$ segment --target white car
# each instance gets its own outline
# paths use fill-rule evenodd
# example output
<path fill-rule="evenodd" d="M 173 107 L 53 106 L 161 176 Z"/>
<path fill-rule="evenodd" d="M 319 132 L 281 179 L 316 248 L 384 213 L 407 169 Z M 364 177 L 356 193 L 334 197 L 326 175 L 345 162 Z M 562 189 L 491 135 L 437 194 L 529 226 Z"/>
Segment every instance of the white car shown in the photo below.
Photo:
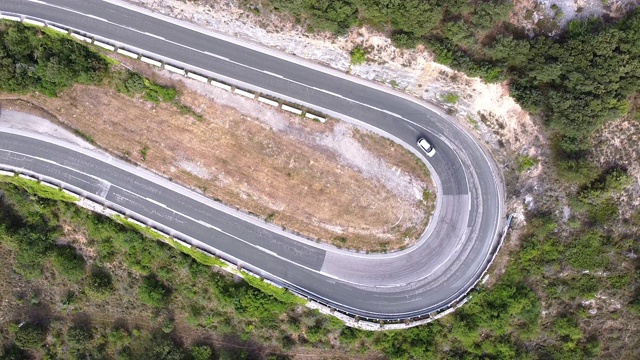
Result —
<path fill-rule="evenodd" d="M 418 146 L 423 150 L 424 150 L 427 156 L 432 157 L 435 155 L 435 148 L 423 138 L 420 138 L 417 143 Z"/>

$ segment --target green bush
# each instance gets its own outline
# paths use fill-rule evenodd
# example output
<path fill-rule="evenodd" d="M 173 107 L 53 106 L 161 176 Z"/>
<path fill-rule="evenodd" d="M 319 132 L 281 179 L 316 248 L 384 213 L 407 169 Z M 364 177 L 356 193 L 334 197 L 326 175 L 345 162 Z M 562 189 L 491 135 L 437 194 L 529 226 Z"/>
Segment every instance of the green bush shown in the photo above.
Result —
<path fill-rule="evenodd" d="M 538 162 L 536 159 L 529 157 L 525 155 L 518 155 L 516 159 L 516 167 L 519 173 L 521 173 L 534 167 Z"/>
<path fill-rule="evenodd" d="M 82 349 L 88 346 L 88 344 L 92 339 L 92 335 L 90 331 L 83 327 L 73 326 L 67 330 L 67 342 L 69 346 L 75 349 Z"/>
<path fill-rule="evenodd" d="M 85 276 L 86 263 L 82 255 L 78 254 L 74 248 L 70 246 L 57 246 L 54 248 L 52 260 L 54 267 L 59 274 L 72 281 L 76 282 Z"/>
<path fill-rule="evenodd" d="M 63 36 L 52 36 L 40 28 L 30 27 L 17 23 L 3 22 L 0 26 L 0 89 L 4 91 L 22 93 L 32 91 L 37 91 L 49 96 L 55 96 L 61 91 L 76 83 L 98 83 L 106 77 L 109 69 L 108 61 L 98 53 L 90 49 L 85 45 Z"/>
<path fill-rule="evenodd" d="M 355 47 L 351 52 L 351 64 L 354 65 L 358 65 L 362 64 L 366 62 L 366 54 L 365 50 L 359 47 Z"/>
<path fill-rule="evenodd" d="M 164 284 L 160 281 L 154 276 L 145 276 L 142 280 L 141 284 L 139 288 L 138 293 L 141 301 L 146 304 L 151 306 L 158 307 L 166 306 L 169 300 L 170 294 L 170 289 Z"/>
<path fill-rule="evenodd" d="M 456 104 L 458 101 L 460 97 L 459 95 L 453 92 L 450 92 L 445 94 L 441 97 L 444 102 L 448 104 Z"/>
<path fill-rule="evenodd" d="M 85 292 L 91 297 L 97 299 L 103 299 L 110 295 L 113 291 L 113 282 L 111 274 L 107 270 L 103 268 L 98 267 L 94 267 L 86 281 Z"/>
<path fill-rule="evenodd" d="M 581 271 L 584 270 L 597 270 L 604 269 L 609 263 L 609 258 L 605 251 L 604 242 L 606 238 L 601 232 L 593 231 L 572 240 L 569 244 L 564 256 L 567 263 L 577 270 Z"/>
<path fill-rule="evenodd" d="M 416 47 L 421 43 L 423 43 L 421 39 L 411 34 L 402 32 L 396 32 L 391 35 L 391 39 L 394 45 L 399 48 L 404 49 L 412 49 Z"/>
<path fill-rule="evenodd" d="M 15 335 L 15 344 L 20 348 L 25 350 L 36 349 L 40 348 L 44 345 L 46 338 L 47 334 L 47 330 L 43 327 L 39 325 L 32 323 L 26 323 L 19 327 Z"/>
<path fill-rule="evenodd" d="M 175 100 L 177 96 L 177 92 L 175 89 L 159 85 L 147 79 L 144 79 L 145 89 L 144 97 L 148 100 L 156 103 L 163 102 L 171 102 Z"/>
<path fill-rule="evenodd" d="M 190 352 L 191 358 L 194 360 L 211 360 L 213 357 L 213 353 L 212 349 L 208 346 L 204 345 L 198 345 L 200 346 L 195 346 L 191 347 Z"/>
<path fill-rule="evenodd" d="M 145 83 L 145 79 L 139 74 L 135 72 L 131 71 L 126 73 L 127 75 L 124 80 L 122 86 L 118 88 L 124 93 L 129 95 L 138 94 L 144 92 L 146 88 Z"/>

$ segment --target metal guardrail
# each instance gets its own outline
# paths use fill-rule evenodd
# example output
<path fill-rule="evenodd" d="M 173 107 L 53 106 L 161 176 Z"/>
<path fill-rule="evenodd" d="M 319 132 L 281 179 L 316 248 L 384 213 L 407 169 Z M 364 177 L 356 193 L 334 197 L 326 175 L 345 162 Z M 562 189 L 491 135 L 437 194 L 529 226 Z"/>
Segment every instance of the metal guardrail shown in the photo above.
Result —
<path fill-rule="evenodd" d="M 485 276 L 502 246 L 513 218 L 511 213 L 502 231 L 500 240 L 492 253 L 491 258 L 480 275 L 468 290 L 441 308 L 408 318 L 378 319 L 351 313 L 342 306 L 332 302 L 253 266 L 241 263 L 239 259 L 208 246 L 198 246 L 201 242 L 184 234 L 175 231 L 111 202 L 55 179 L 34 173 L 25 169 L 11 167 L 0 164 L 0 168 L 33 177 L 41 181 L 53 184 L 94 202 L 113 211 L 140 222 L 150 228 L 189 244 L 225 262 L 231 267 L 235 267 L 255 276 L 266 279 L 275 286 L 286 288 L 294 294 L 310 302 L 307 306 L 319 309 L 321 312 L 338 318 L 350 326 L 368 330 L 382 330 L 407 328 L 424 324 L 433 321 L 451 313 L 464 304 L 472 297 L 468 295 Z M 0 19 L 22 22 L 29 25 L 45 27 L 57 32 L 65 33 L 77 40 L 93 44 L 106 50 L 113 51 L 200 82 L 205 82 L 213 86 L 281 109 L 304 117 L 324 123 L 328 118 L 262 96 L 258 93 L 248 91 L 162 61 L 154 59 L 154 54 L 137 53 L 128 49 L 123 45 L 95 35 L 44 20 L 13 14 L 0 13 Z M 206 248 L 214 249 L 213 253 Z"/>

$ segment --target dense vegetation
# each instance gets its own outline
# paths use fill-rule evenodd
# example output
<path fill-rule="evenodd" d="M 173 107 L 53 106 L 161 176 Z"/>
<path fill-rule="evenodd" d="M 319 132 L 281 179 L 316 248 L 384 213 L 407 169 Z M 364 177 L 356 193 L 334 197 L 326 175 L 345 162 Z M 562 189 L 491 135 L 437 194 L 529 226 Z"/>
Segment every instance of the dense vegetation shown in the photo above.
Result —
<path fill-rule="evenodd" d="M 0 90 L 11 92 L 25 92 L 38 91 L 50 96 L 54 96 L 60 91 L 76 83 L 83 83 L 92 84 L 101 82 L 108 72 L 109 64 L 106 59 L 86 46 L 67 37 L 48 32 L 46 37 L 41 30 L 34 29 L 21 25 L 2 22 L 0 26 Z"/>
<path fill-rule="evenodd" d="M 579 359 L 604 355 L 616 358 L 640 358 L 636 347 L 640 317 L 639 247 L 640 211 L 621 219 L 618 199 L 630 180 L 623 167 L 599 171 L 592 168 L 579 179 L 582 185 L 567 192 L 571 216 L 565 221 L 551 202 L 529 215 L 519 249 L 498 280 L 474 292 L 470 301 L 456 312 L 426 326 L 399 331 L 373 333 L 346 328 L 341 323 L 288 301 L 286 294 L 272 290 L 251 279 L 255 286 L 218 272 L 189 255 L 152 239 L 153 235 L 131 225 L 88 212 L 69 203 L 63 194 L 16 178 L 0 183 L 0 244 L 1 268 L 0 359 L 51 358 L 187 359 L 285 359 L 297 351 L 329 359 L 379 355 L 389 359 L 466 358 L 512 359 L 516 358 Z M 449 8 L 430 12 L 426 23 L 397 25 L 403 19 L 383 16 L 387 10 L 414 4 L 426 7 L 429 2 L 389 2 L 387 7 L 370 7 L 367 12 L 350 8 L 348 1 L 308 2 L 303 1 L 281 2 L 290 6 L 316 6 L 315 13 L 340 15 L 343 28 L 365 20 L 373 24 L 376 18 L 386 19 L 396 41 L 424 41 L 448 56 L 453 66 L 476 66 L 485 77 L 509 78 L 515 91 L 537 93 L 528 104 L 547 116 L 558 136 L 559 153 L 568 168 L 579 168 L 586 134 L 611 116 L 626 110 L 626 97 L 635 90 L 627 84 L 633 79 L 635 49 L 631 49 L 638 20 L 635 14 L 613 27 L 598 22 L 574 23 L 565 38 L 524 40 L 515 35 L 499 36 L 483 45 L 473 40 L 465 48 L 462 35 L 454 44 L 455 25 L 445 32 L 441 26 L 453 14 Z M 500 14 L 482 8 L 482 1 L 466 7 L 460 2 L 460 21 L 473 25 L 472 36 L 490 36 Z M 572 127 L 578 116 L 564 124 L 560 114 L 573 108 L 557 108 L 553 101 L 562 94 L 569 102 L 592 97 L 592 115 L 583 134 Z M 144 95 L 159 101 L 172 101 L 172 91 L 158 90 L 133 74 L 119 73 L 117 88 L 126 93 Z M 18 35 L 46 48 L 49 41 L 62 44 L 70 41 L 19 25 L 15 28 L 38 36 Z M 86 81 L 87 77 L 82 76 L 52 83 L 57 92 L 75 81 Z M 76 55 L 103 59 L 71 41 L 69 50 L 79 46 Z M 603 61 L 607 79 L 587 77 Z M 31 88 L 3 88 L 7 91 L 44 91 L 35 79 Z M 623 71 L 610 66 L 624 57 Z M 531 160 L 521 159 L 520 171 L 531 165 Z M 28 72 L 38 67 L 34 56 Z"/>
<path fill-rule="evenodd" d="M 436 54 L 436 60 L 473 76 L 479 76 L 490 82 L 507 80 L 511 87 L 511 93 L 525 109 L 543 116 L 555 138 L 555 159 L 561 173 L 566 179 L 579 182 L 587 182 L 598 173 L 584 159 L 590 145 L 588 139 L 602 122 L 627 114 L 630 108 L 629 97 L 638 91 L 640 62 L 640 10 L 633 12 L 618 23 L 608 25 L 599 19 L 571 22 L 567 31 L 554 39 L 543 35 L 530 38 L 507 21 L 512 8 L 511 1 L 490 0 L 476 1 L 461 0 L 449 1 L 340 0 L 336 1 L 296 0 L 262 0 L 263 6 L 290 14 L 313 31 L 331 31 L 337 34 L 343 34 L 355 25 L 369 25 L 388 33 L 398 47 L 412 47 L 422 42 Z"/>
<path fill-rule="evenodd" d="M 630 181 L 623 169 L 611 169 L 572 195 L 573 216 L 568 223 L 559 223 L 548 213 L 533 214 L 523 240 L 522 247 L 499 280 L 488 289 L 475 290 L 470 301 L 451 315 L 425 326 L 402 331 L 373 333 L 346 328 L 338 321 L 290 302 L 281 302 L 277 293 L 270 295 L 218 272 L 179 251 L 113 219 L 90 213 L 70 203 L 32 196 L 10 182 L 0 183 L 0 249 L 6 270 L 0 273 L 3 298 L 13 305 L 3 315 L 0 339 L 4 347 L 0 360 L 46 355 L 52 358 L 71 358 L 236 359 L 286 359 L 288 352 L 301 348 L 333 348 L 348 358 L 379 352 L 391 359 L 464 358 L 487 357 L 496 359 L 535 358 L 565 359 L 596 357 L 605 343 L 623 357 L 634 357 L 640 354 L 624 347 L 616 333 L 602 334 L 591 324 L 597 319 L 583 303 L 597 297 L 616 299 L 623 306 L 614 312 L 632 327 L 640 323 L 640 302 L 637 292 L 639 262 L 625 256 L 640 249 L 628 236 L 640 230 L 640 212 L 632 223 L 618 220 L 615 199 Z M 541 316 L 542 308 L 554 313 Z M 325 358 L 338 358 L 333 353 Z"/>

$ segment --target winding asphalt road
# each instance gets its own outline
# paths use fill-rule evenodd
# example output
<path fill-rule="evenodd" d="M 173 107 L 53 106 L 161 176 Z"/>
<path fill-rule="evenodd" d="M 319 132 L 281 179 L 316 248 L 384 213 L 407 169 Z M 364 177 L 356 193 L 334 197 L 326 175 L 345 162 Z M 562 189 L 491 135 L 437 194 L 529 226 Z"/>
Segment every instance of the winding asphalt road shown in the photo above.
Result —
<path fill-rule="evenodd" d="M 215 253 L 222 252 L 240 262 L 242 266 L 345 313 L 374 320 L 402 320 L 418 318 L 447 307 L 471 289 L 485 270 L 496 247 L 504 216 L 502 178 L 493 161 L 471 135 L 452 119 L 416 100 L 302 61 L 292 62 L 290 57 L 252 45 L 236 44 L 178 21 L 100 0 L 48 0 L 44 1 L 0 0 L 0 11 L 5 14 L 20 14 L 125 44 L 127 48 L 231 83 L 289 100 L 362 125 L 397 141 L 421 157 L 433 172 L 438 190 L 438 203 L 432 220 L 417 245 L 402 251 L 388 254 L 360 254 L 317 244 L 284 232 L 278 228 L 215 203 L 159 177 L 99 153 L 49 139 L 18 132 L 0 131 L 0 164 L 23 169 L 61 180 L 90 194 L 148 218 L 160 225 L 204 243 Z M 423 135 L 438 149 L 436 156 L 427 160 L 416 148 L 415 141 Z"/>

